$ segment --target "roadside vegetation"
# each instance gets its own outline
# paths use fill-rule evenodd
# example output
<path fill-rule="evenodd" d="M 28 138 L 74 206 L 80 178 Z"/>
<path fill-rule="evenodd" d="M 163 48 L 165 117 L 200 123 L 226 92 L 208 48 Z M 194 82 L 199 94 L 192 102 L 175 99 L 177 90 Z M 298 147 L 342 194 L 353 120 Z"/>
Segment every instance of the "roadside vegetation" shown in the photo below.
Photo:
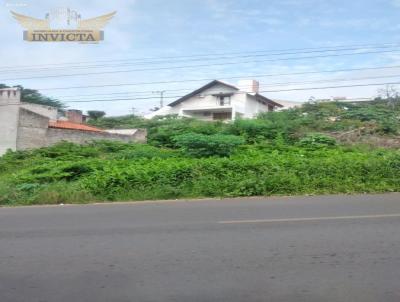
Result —
<path fill-rule="evenodd" d="M 229 197 L 236 196 L 384 192 L 400 191 L 400 151 L 398 151 L 400 111 L 398 105 L 382 100 L 369 103 L 357 104 L 334 102 L 306 104 L 300 108 L 263 114 L 252 120 L 238 120 L 232 123 L 208 122 L 171 117 L 146 121 L 134 116 L 116 118 L 98 117 L 92 120 L 92 124 L 100 127 L 123 128 L 146 127 L 148 131 L 148 144 L 130 144 L 101 141 L 82 146 L 64 142 L 52 147 L 28 151 L 9 152 L 0 158 L 0 205 L 77 203 L 99 201 L 159 199 L 169 199 L 193 197 Z"/>

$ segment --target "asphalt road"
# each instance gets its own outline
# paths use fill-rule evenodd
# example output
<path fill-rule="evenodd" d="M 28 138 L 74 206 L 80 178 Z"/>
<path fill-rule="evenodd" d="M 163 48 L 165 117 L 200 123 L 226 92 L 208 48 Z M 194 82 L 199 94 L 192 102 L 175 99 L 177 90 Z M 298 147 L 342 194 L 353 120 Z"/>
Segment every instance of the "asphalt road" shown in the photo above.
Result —
<path fill-rule="evenodd" d="M 126 204 L 11 208 L 0 208 L 0 302 L 68 302 L 91 301 L 95 302 L 128 301 L 219 301 L 283 301 L 400 302 L 400 194 L 378 195 L 240 199 L 217 201 L 162 202 Z"/>

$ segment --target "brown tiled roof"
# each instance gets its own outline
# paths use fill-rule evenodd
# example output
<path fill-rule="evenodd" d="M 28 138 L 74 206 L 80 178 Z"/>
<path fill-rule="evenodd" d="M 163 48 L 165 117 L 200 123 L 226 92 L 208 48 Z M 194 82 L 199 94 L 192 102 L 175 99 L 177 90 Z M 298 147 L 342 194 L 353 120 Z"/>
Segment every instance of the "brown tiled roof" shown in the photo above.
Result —
<path fill-rule="evenodd" d="M 94 132 L 104 132 L 103 130 L 90 126 L 82 124 L 74 123 L 67 121 L 63 121 L 57 120 L 59 121 L 50 121 L 49 124 L 49 128 L 72 129 L 71 130 L 91 131 Z"/>

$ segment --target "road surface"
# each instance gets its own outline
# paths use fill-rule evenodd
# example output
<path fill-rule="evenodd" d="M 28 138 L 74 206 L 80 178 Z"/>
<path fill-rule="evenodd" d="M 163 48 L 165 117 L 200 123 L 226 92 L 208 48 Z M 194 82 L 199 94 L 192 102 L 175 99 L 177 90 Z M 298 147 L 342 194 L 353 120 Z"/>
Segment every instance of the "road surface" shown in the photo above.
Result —
<path fill-rule="evenodd" d="M 381 195 L 249 198 L 227 200 L 183 201 L 99 205 L 0 208 L 0 302 L 76 302 L 80 301 L 107 302 L 174 301 L 225 301 L 229 302 L 244 301 L 367 302 L 371 301 L 400 302 L 400 194 Z"/>

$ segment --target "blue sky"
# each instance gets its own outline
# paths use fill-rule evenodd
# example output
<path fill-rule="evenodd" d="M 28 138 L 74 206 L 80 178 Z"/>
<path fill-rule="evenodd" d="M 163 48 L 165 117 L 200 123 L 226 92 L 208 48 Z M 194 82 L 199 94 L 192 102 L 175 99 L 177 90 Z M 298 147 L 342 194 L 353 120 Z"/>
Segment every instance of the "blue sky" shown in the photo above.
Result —
<path fill-rule="evenodd" d="M 3 0 L 0 12 L 2 43 L 2 60 L 0 68 L 16 65 L 56 64 L 70 62 L 128 59 L 138 59 L 146 57 L 185 56 L 202 54 L 327 47 L 341 45 L 393 43 L 400 43 L 400 0 L 363 1 L 359 0 L 348 1 L 292 0 L 269 1 L 253 0 L 177 0 L 161 1 L 157 0 L 105 1 L 90 0 L 78 1 Z M 78 70 L 64 69 L 19 74 L 1 72 L 0 81 L 12 85 L 19 84 L 33 88 L 46 88 L 178 80 L 238 77 L 257 74 L 281 73 L 335 69 L 400 65 L 400 52 L 300 60 L 248 63 L 239 63 L 245 59 L 237 59 L 237 65 L 205 66 L 196 68 L 168 69 L 85 76 L 14 80 L 10 79 L 31 76 L 76 73 Z M 105 29 L 105 41 L 97 45 L 28 43 L 22 40 L 22 27 L 11 17 L 10 10 L 41 19 L 47 11 L 59 7 L 69 7 L 80 12 L 83 18 L 90 18 L 116 10 L 117 14 Z M 102 94 L 121 93 L 156 96 L 142 91 L 193 89 L 205 83 L 201 81 L 175 84 L 139 85 L 103 88 L 56 90 L 41 90 L 46 94 L 66 101 L 99 98 L 111 98 Z M 265 93 L 268 97 L 302 102 L 312 96 L 319 98 L 334 96 L 365 97 L 376 95 L 377 87 L 360 87 L 307 91 L 297 91 Z M 133 106 L 137 112 L 146 112 L 158 103 L 157 98 L 142 100 L 126 100 L 117 102 L 67 103 L 71 108 L 104 110 L 111 115 L 128 114 Z M 262 87 L 278 82 L 315 81 L 343 78 L 353 78 L 380 75 L 400 75 L 400 68 L 381 71 L 371 71 L 303 76 L 282 76 L 258 78 Z M 162 67 L 205 63 L 181 61 L 152 65 L 111 66 L 97 71 Z M 377 80 L 348 82 L 344 84 L 377 82 Z M 184 92 L 167 92 L 166 96 L 175 96 Z M 400 81 L 400 77 L 380 81 Z M 82 95 L 100 94 L 96 97 Z M 234 84 L 237 80 L 227 80 Z M 79 72 L 88 71 L 82 68 Z"/>

